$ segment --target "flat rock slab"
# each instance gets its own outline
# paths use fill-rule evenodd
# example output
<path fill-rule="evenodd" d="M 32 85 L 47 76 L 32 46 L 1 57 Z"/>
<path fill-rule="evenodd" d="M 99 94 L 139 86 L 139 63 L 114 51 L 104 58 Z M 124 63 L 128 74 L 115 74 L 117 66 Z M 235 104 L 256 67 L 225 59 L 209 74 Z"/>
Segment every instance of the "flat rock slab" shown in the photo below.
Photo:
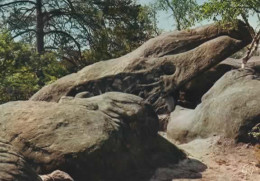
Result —
<path fill-rule="evenodd" d="M 260 76 L 254 73 L 254 71 L 249 69 L 250 70 L 234 70 L 227 73 L 219 80 L 216 83 L 202 98 L 202 103 L 197 106 L 195 110 L 181 109 L 177 109 L 177 111 L 172 113 L 167 129 L 167 136 L 172 139 L 182 142 L 186 142 L 199 137 L 205 138 L 217 135 L 221 135 L 228 138 L 232 138 L 240 141 L 249 142 L 250 140 L 248 133 L 252 128 L 260 122 Z"/>
<path fill-rule="evenodd" d="M 157 134 L 158 128 L 158 118 L 150 105 L 145 103 L 143 99 L 133 95 L 115 92 L 111 92 L 99 96 L 88 98 L 81 98 L 63 97 L 59 103 L 25 101 L 7 103 L 0 106 L 0 137 L 4 138 L 15 146 L 36 170 L 42 174 L 46 174 L 56 170 L 61 170 L 71 175 L 74 180 L 97 180 L 101 178 L 115 178 L 129 174 L 137 168 L 144 166 L 152 159 L 151 152 L 155 153 L 162 141 L 160 142 Z M 172 162 L 176 162 L 185 157 L 185 154 L 172 144 L 165 145 L 171 155 L 168 159 Z M 162 152 L 159 148 L 158 154 Z"/>

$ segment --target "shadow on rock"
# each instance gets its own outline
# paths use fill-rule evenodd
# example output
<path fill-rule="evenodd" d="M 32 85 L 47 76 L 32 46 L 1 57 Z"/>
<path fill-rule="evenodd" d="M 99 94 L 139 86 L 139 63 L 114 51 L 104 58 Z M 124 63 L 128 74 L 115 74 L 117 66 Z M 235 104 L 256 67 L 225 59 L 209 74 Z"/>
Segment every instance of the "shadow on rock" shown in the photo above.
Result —
<path fill-rule="evenodd" d="M 182 151 L 173 144 L 164 138 L 162 136 L 158 135 L 157 139 L 154 143 L 155 146 L 156 144 L 156 148 L 145 157 L 148 158 L 146 165 L 150 165 L 150 167 L 142 168 L 138 169 L 132 176 L 127 178 L 126 181 L 169 181 L 175 179 L 192 179 L 203 178 L 201 173 L 207 169 L 207 166 L 201 162 L 195 159 L 191 159 L 187 158 L 180 161 L 176 164 L 176 157 L 183 157 L 185 156 Z"/>
<path fill-rule="evenodd" d="M 13 145 L 28 161 L 33 168 L 40 174 L 48 174 L 56 170 L 60 170 L 66 172 L 74 179 L 78 181 L 121 180 L 132 177 L 138 171 L 144 169 L 154 169 L 176 163 L 186 158 L 186 154 L 171 143 L 167 141 L 157 134 L 158 130 L 158 118 L 151 106 L 139 97 L 133 95 L 116 92 L 110 92 L 99 96 L 88 98 L 64 98 L 58 103 L 26 101 L 11 102 L 0 106 L 0 126 L 0 135 Z"/>
<path fill-rule="evenodd" d="M 201 162 L 195 159 L 185 159 L 177 164 L 166 168 L 158 168 L 151 179 L 149 180 L 152 181 L 162 181 L 178 179 L 195 179 L 202 178 L 202 174 L 201 172 L 205 171 L 207 168 L 207 166 Z"/>
<path fill-rule="evenodd" d="M 178 141 L 182 143 L 188 142 L 197 138 L 208 138 L 215 135 L 222 136 L 236 140 L 238 142 L 252 143 L 257 142 L 257 138 L 252 138 L 251 132 L 258 128 L 255 126 L 259 123 L 260 117 L 260 99 L 259 95 L 260 91 L 260 75 L 252 69 L 240 69 L 238 70 L 233 70 L 227 73 L 220 79 L 213 86 L 202 98 L 202 102 L 194 110 L 177 107 L 173 113 L 172 111 L 167 128 L 167 134 L 168 138 Z"/>

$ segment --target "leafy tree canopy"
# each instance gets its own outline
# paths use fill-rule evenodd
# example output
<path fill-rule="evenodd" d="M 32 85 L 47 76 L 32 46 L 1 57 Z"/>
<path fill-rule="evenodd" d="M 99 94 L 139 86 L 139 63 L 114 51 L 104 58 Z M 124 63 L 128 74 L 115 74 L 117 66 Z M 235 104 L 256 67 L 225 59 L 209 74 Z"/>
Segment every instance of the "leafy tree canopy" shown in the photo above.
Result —
<path fill-rule="evenodd" d="M 68 73 L 63 65 L 57 59 L 55 53 L 46 53 L 39 56 L 29 45 L 22 43 L 18 43 L 13 41 L 10 33 L 0 33 L 0 91 L 0 104 L 6 102 L 14 100 L 22 100 L 27 99 L 40 88 L 42 84 L 47 84 Z M 37 69 L 41 69 L 44 75 L 42 80 L 36 75 Z"/>
<path fill-rule="evenodd" d="M 155 3 L 159 8 L 159 10 L 170 10 L 173 17 L 176 23 L 177 30 L 185 29 L 195 25 L 196 22 L 200 22 L 204 20 L 211 20 L 216 21 L 220 23 L 220 25 L 226 25 L 226 22 L 236 27 L 238 19 L 242 20 L 247 26 L 251 33 L 253 40 L 246 53 L 245 57 L 242 58 L 243 62 L 242 67 L 244 67 L 247 61 L 255 54 L 258 49 L 259 44 L 260 40 L 260 0 L 209 0 L 205 1 L 200 5 L 197 3 L 200 1 L 192 0 L 160 0 Z M 258 26 L 255 31 L 252 27 L 252 22 L 250 22 L 250 18 L 255 17 L 258 22 Z"/>
<path fill-rule="evenodd" d="M 259 19 L 257 20 L 260 21 L 260 1 L 258 0 L 208 0 L 200 7 L 200 11 L 201 19 L 213 19 L 214 21 L 233 22 L 238 19 L 241 19 L 250 26 L 249 17 L 251 16 L 255 16 Z"/>
<path fill-rule="evenodd" d="M 249 20 L 250 16 L 255 16 L 258 20 L 258 25 L 260 22 L 260 1 L 258 0 L 208 0 L 210 1 L 204 3 L 200 8 L 201 15 L 200 19 L 208 19 L 212 18 L 215 21 L 219 21 L 224 23 L 229 22 L 231 22 L 235 27 L 236 25 L 237 19 L 240 19 L 244 21 L 251 32 L 253 39 L 253 40 L 249 47 L 247 47 L 247 51 L 245 55 L 242 59 L 243 60 L 242 64 L 242 68 L 244 68 L 248 60 L 257 52 L 260 40 L 260 27 L 256 27 L 255 31 L 251 26 L 251 22 Z"/>
<path fill-rule="evenodd" d="M 13 37 L 20 37 L 24 41 L 32 44 L 36 44 L 37 49 L 40 53 L 46 50 L 54 49 L 67 60 L 69 60 L 71 65 L 78 69 L 85 65 L 86 61 L 81 61 L 81 53 L 86 50 L 91 50 L 91 54 L 95 55 L 94 59 L 106 59 L 118 56 L 132 50 L 151 37 L 153 33 L 153 26 L 150 19 L 150 11 L 140 5 L 133 0 L 10 0 L 0 0 L 0 11 L 2 12 L 1 21 L 11 33 Z"/>
<path fill-rule="evenodd" d="M 176 29 L 180 30 L 181 29 L 185 29 L 195 25 L 195 23 L 200 22 L 206 19 L 211 20 L 225 22 L 234 22 L 235 25 L 235 20 L 240 19 L 249 25 L 250 25 L 249 18 L 253 16 L 258 18 L 258 23 L 260 23 L 260 0 L 206 0 L 202 3 L 198 0 L 159 0 L 153 2 L 160 8 L 157 10 L 163 10 L 170 11 L 170 13 L 173 17 L 176 24 Z"/>

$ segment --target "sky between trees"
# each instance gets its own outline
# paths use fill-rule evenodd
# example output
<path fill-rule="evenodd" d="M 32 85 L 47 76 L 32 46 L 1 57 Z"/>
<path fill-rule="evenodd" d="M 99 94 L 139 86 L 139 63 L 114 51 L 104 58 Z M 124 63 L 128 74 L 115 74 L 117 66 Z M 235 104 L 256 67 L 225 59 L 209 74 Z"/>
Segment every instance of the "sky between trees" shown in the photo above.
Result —
<path fill-rule="evenodd" d="M 162 29 L 164 31 L 173 31 L 171 30 L 175 29 L 173 17 L 172 19 L 171 14 L 170 12 L 160 11 L 158 14 L 158 28 Z M 250 23 L 255 29 L 257 26 L 257 17 L 254 16 L 249 18 Z M 148 4 L 156 2 L 158 0 L 137 0 L 137 2 L 139 2 L 143 5 L 148 5 Z M 212 22 L 214 21 L 210 21 L 204 20 L 204 21 L 197 24 L 196 26 L 204 25 Z M 201 4 L 207 1 L 208 0 L 197 0 L 198 3 Z"/>

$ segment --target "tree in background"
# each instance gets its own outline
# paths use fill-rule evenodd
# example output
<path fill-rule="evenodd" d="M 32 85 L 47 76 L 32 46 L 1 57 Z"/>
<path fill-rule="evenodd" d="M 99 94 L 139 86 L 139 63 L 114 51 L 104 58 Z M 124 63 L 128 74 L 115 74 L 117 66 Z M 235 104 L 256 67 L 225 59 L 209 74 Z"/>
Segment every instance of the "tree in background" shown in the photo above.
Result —
<path fill-rule="evenodd" d="M 84 14 L 87 15 L 87 13 L 91 14 L 96 15 L 93 11 L 91 7 L 87 8 L 85 6 L 91 6 L 92 4 L 85 3 L 85 5 L 83 9 L 83 5 L 84 1 L 66 0 L 52 0 L 54 1 L 46 0 L 22 0 L 24 1 L 16 0 L 0 0 L 0 6 L 2 13 L 3 22 L 15 37 L 21 36 L 25 37 L 29 39 L 36 37 L 36 43 L 37 51 L 40 53 L 44 52 L 45 48 L 53 47 L 53 45 L 57 46 L 61 41 L 65 42 L 72 41 L 80 50 L 80 45 L 77 39 L 78 33 L 82 31 L 86 33 L 86 37 L 88 36 L 87 32 L 91 33 L 94 28 L 98 28 L 98 24 L 94 18 L 93 20 L 93 16 L 84 16 Z M 86 12 L 86 8 L 88 11 L 90 12 Z"/>
<path fill-rule="evenodd" d="M 145 41 L 154 35 L 154 29 L 155 25 L 152 21 L 153 15 L 151 9 L 140 5 L 133 0 L 0 0 L 0 22 L 1 26 L 0 39 L 0 103 L 13 100 L 28 99 L 32 94 L 43 86 L 69 73 L 74 72 L 91 63 L 120 56 L 129 52 L 136 48 Z M 18 42 L 14 41 L 15 37 Z"/>
<path fill-rule="evenodd" d="M 158 10 L 162 10 L 169 11 L 170 9 L 171 14 L 174 18 L 176 25 L 177 30 L 185 29 L 194 26 L 195 24 L 204 20 L 211 20 L 219 22 L 223 25 L 227 23 L 231 23 L 235 27 L 238 19 L 242 20 L 247 26 L 249 28 L 253 38 L 253 40 L 247 51 L 245 56 L 241 59 L 243 59 L 242 67 L 244 67 L 247 61 L 255 54 L 258 49 L 259 44 L 260 40 L 260 25 L 254 30 L 251 25 L 249 19 L 250 17 L 254 16 L 258 18 L 258 23 L 260 23 L 260 0 L 209 0 L 205 1 L 202 5 L 198 5 L 198 1 L 194 0 L 160 0 L 155 2 L 159 8 Z"/>
<path fill-rule="evenodd" d="M 194 25 L 197 19 L 198 7 L 199 7 L 196 1 L 197 0 L 157 0 L 155 4 L 158 8 L 160 10 L 170 11 L 170 13 L 174 20 L 176 24 L 176 29 L 179 30 L 185 29 Z"/>
<path fill-rule="evenodd" d="M 14 42 L 10 34 L 11 33 L 0 33 L 0 97 L 0 104 L 5 102 L 17 100 L 23 100 L 27 99 L 39 89 L 43 85 L 52 82 L 68 73 L 63 65 L 57 59 L 55 53 L 46 53 L 39 56 L 28 44 Z M 41 68 L 44 75 L 41 80 L 36 74 L 37 69 Z M 39 84 L 40 81 L 43 84 Z"/>
<path fill-rule="evenodd" d="M 215 21 L 219 21 L 222 23 L 232 22 L 235 27 L 238 19 L 241 19 L 247 26 L 250 30 L 253 38 L 253 40 L 248 49 L 245 56 L 241 59 L 243 60 L 242 64 L 242 68 L 244 68 L 247 62 L 254 54 L 258 49 L 260 38 L 260 1 L 258 0 L 210 0 L 206 2 L 200 7 L 200 18 L 201 20 L 206 19 L 211 19 Z M 258 19 L 258 26 L 255 30 L 252 28 L 249 20 L 250 16 L 256 16 Z"/>
<path fill-rule="evenodd" d="M 82 64 L 84 65 L 91 60 L 95 62 L 99 60 L 104 60 L 118 57 L 130 52 L 138 47 L 143 43 L 149 39 L 156 35 L 156 27 L 154 23 L 154 11 L 147 6 L 142 6 L 135 3 L 131 0 L 107 0 L 105 1 L 100 1 L 96 3 L 100 9 L 101 17 L 102 29 L 98 29 L 94 32 L 95 38 L 91 47 L 83 52 L 85 62 Z"/>
<path fill-rule="evenodd" d="M 66 60 L 70 66 L 75 67 L 75 70 L 82 68 L 87 62 L 81 60 L 83 50 L 89 52 L 86 54 L 91 54 L 94 59 L 106 59 L 118 56 L 130 51 L 138 46 L 152 36 L 153 32 L 152 24 L 149 18 L 149 12 L 140 5 L 136 4 L 134 0 L 10 0 L 0 0 L 0 10 L 2 13 L 2 24 L 5 25 L 14 37 L 20 37 L 23 41 L 35 43 L 38 52 L 41 53 L 49 49 L 56 50 L 62 57 L 62 59 Z"/>

